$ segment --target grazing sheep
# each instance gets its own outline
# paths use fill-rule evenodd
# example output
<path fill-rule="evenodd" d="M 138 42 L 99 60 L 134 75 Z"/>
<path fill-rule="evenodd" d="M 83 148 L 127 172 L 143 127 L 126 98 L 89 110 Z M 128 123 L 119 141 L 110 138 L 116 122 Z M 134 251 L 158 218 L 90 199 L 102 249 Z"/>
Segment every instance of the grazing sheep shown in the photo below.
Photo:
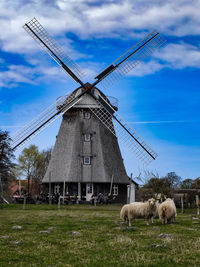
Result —
<path fill-rule="evenodd" d="M 173 200 L 169 198 L 167 198 L 164 202 L 159 205 L 158 211 L 159 217 L 162 221 L 163 224 L 166 224 L 171 222 L 175 222 L 176 217 L 177 215 L 176 208 L 175 204 Z"/>
<path fill-rule="evenodd" d="M 158 210 L 161 203 L 158 201 L 156 201 L 155 205 L 156 205 L 153 215 L 152 219 L 152 223 L 153 223 L 153 219 L 155 219 L 159 218 Z"/>
<path fill-rule="evenodd" d="M 127 204 L 123 206 L 120 212 L 120 218 L 124 220 L 124 222 L 128 222 L 128 212 L 130 204 Z"/>
<path fill-rule="evenodd" d="M 150 199 L 146 202 L 136 202 L 129 204 L 124 205 L 121 210 L 120 213 L 120 218 L 129 223 L 129 226 L 131 226 L 131 221 L 132 219 L 141 218 L 145 218 L 146 220 L 147 225 L 149 225 L 150 219 L 152 219 L 156 208 L 155 201 L 155 199 L 151 198 L 153 199 Z"/>

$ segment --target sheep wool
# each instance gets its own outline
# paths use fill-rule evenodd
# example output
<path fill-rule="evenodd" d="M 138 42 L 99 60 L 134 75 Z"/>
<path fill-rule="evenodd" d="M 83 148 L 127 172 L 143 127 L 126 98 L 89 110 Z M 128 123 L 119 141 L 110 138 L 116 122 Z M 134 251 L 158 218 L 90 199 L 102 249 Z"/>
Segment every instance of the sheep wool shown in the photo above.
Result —
<path fill-rule="evenodd" d="M 132 219 L 141 218 L 145 218 L 146 220 L 147 225 L 149 225 L 150 219 L 153 219 L 156 207 L 155 203 L 155 199 L 151 198 L 146 202 L 136 202 L 129 204 L 124 205 L 121 210 L 120 213 L 120 218 L 129 223 L 129 226 L 131 226 L 131 221 Z"/>
<path fill-rule="evenodd" d="M 164 202 L 159 205 L 158 210 L 159 217 L 164 225 L 165 224 L 172 222 L 176 222 L 175 221 L 177 215 L 176 208 L 174 201 L 171 199 L 169 198 L 164 201 Z"/>
<path fill-rule="evenodd" d="M 154 211 L 153 218 L 159 218 L 158 210 L 161 203 L 160 204 L 157 200 L 156 202 L 156 206 Z"/>

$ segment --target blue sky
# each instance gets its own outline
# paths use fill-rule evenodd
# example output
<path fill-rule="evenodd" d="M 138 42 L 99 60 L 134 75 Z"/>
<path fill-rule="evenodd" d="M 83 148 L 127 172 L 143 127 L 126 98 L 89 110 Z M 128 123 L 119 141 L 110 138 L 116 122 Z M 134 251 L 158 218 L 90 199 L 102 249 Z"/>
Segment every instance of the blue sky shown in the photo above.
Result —
<path fill-rule="evenodd" d="M 124 78 L 111 87 L 103 92 L 107 95 L 117 97 L 119 101 L 119 112 L 136 131 L 160 156 L 148 167 L 149 171 L 157 172 L 161 177 L 168 172 L 174 171 L 183 178 L 196 178 L 200 176 L 200 111 L 199 107 L 200 93 L 200 15 L 200 1 L 196 0 L 168 0 L 164 1 L 138 0 L 134 1 L 128 0 L 121 1 L 117 0 L 96 1 L 88 0 L 54 0 L 48 1 L 34 0 L 30 1 L 16 0 L 0 0 L 0 7 L 0 128 L 13 133 L 54 102 L 56 98 L 76 88 L 77 84 L 61 70 L 21 27 L 35 16 L 40 22 L 62 46 L 68 55 L 75 59 L 86 74 L 85 81 L 92 81 L 97 74 L 151 31 L 156 28 L 167 40 L 166 45 L 158 50 L 145 62 L 139 65 Z M 43 149 L 53 145 L 60 125 L 60 118 L 55 123 L 31 142 Z M 122 153 L 128 174 L 132 173 L 136 177 L 143 167 L 133 157 L 126 148 L 122 147 Z"/>

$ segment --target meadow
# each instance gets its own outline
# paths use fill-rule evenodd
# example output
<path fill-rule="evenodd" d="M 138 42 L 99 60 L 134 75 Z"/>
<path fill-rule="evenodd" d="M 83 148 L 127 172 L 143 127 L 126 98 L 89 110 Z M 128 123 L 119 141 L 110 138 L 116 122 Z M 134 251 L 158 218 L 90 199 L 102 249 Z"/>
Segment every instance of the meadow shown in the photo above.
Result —
<path fill-rule="evenodd" d="M 67 206 L 63 205 L 60 209 L 55 205 L 27 205 L 24 211 L 21 204 L 15 205 L 4 205 L 0 207 L 0 266 L 39 266 L 43 267 L 64 266 L 161 266 L 200 266 L 200 216 L 195 215 L 196 210 L 188 210 L 183 214 L 178 213 L 177 221 L 173 224 L 164 225 L 157 219 L 153 225 L 147 226 L 143 220 L 139 219 L 134 222 L 132 227 L 128 227 L 123 223 L 119 217 L 120 205 L 100 205 L 96 207 L 88 205 L 71 205 Z"/>

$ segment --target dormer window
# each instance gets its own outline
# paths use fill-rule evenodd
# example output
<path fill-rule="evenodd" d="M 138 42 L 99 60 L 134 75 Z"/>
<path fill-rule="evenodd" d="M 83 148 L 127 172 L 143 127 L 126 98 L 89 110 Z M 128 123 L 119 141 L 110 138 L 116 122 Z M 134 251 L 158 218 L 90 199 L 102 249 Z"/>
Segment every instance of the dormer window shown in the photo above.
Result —
<path fill-rule="evenodd" d="M 84 118 L 86 119 L 90 119 L 91 117 L 90 111 L 89 113 L 88 111 L 84 113 Z"/>
<path fill-rule="evenodd" d="M 84 141 L 89 142 L 91 139 L 91 135 L 89 134 L 84 134 Z"/>
<path fill-rule="evenodd" d="M 84 165 L 90 165 L 91 163 L 90 157 L 87 156 L 83 158 L 83 161 Z"/>

